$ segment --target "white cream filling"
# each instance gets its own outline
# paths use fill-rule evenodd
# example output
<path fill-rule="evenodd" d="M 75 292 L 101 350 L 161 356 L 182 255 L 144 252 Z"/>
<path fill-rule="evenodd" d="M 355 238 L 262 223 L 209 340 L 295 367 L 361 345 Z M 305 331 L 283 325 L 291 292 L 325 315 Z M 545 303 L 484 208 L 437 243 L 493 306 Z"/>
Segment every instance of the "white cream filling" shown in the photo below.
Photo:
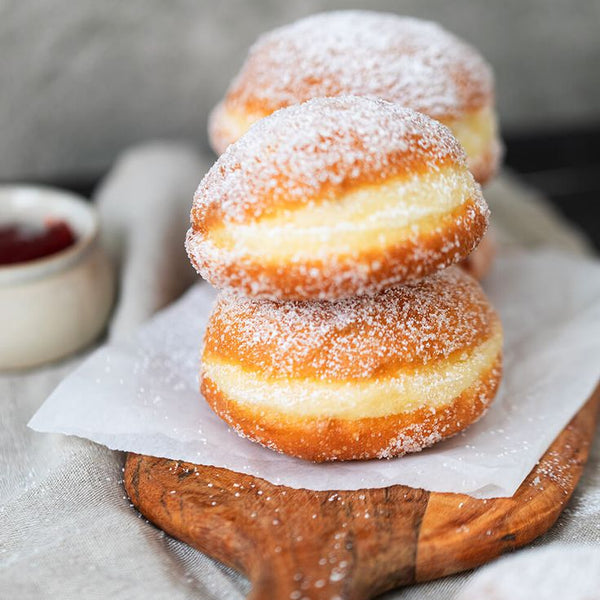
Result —
<path fill-rule="evenodd" d="M 452 212 L 476 194 L 474 182 L 468 172 L 457 173 L 454 168 L 445 168 L 438 172 L 385 182 L 375 185 L 366 185 L 332 199 L 281 212 L 273 216 L 250 223 L 231 223 L 211 229 L 207 237 L 215 247 L 254 259 L 277 261 L 291 259 L 299 261 L 385 249 L 402 242 L 430 228 L 435 218 Z"/>
<path fill-rule="evenodd" d="M 475 163 L 483 157 L 495 145 L 498 132 L 497 119 L 496 114 L 492 107 L 487 106 L 460 119 L 448 121 L 444 121 L 444 124 L 449 127 L 464 149 L 470 162 Z"/>
<path fill-rule="evenodd" d="M 393 375 L 382 379 L 339 383 L 321 381 L 313 379 L 269 379 L 236 365 L 210 359 L 203 363 L 203 372 L 226 397 L 242 405 L 250 405 L 256 410 L 276 410 L 292 416 L 302 417 L 355 419 L 371 417 L 381 417 L 426 407 L 434 410 L 449 403 L 475 383 L 480 376 L 492 367 L 502 349 L 502 334 L 499 329 L 489 340 L 449 361 L 441 361 L 414 369 L 401 369 Z"/>

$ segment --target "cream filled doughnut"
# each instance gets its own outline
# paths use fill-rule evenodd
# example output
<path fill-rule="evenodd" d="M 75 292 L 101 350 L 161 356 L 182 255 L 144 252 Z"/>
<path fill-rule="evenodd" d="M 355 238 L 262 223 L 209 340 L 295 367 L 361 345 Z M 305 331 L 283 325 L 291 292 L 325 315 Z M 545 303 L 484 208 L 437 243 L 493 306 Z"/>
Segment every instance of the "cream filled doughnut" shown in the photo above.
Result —
<path fill-rule="evenodd" d="M 221 294 L 206 329 L 201 370 L 201 390 L 212 409 L 239 433 L 274 450 L 314 461 L 363 459 L 390 457 L 418 451 L 467 427 L 482 415 L 496 393 L 501 374 L 502 331 L 499 319 L 476 281 L 456 266 L 415 283 L 383 291 L 377 295 L 355 297 L 337 301 L 287 302 L 253 299 L 230 293 Z"/>
<path fill-rule="evenodd" d="M 247 295 L 277 299 L 331 299 L 375 292 L 397 284 L 412 281 L 465 258 L 475 248 L 486 230 L 489 210 L 467 166 L 463 149 L 446 127 L 424 115 L 375 98 L 346 96 L 334 98 L 319 98 L 280 110 L 258 122 L 220 157 L 201 182 L 194 199 L 186 245 L 191 261 L 202 276 L 217 288 L 232 288 Z"/>
<path fill-rule="evenodd" d="M 280 108 L 318 97 L 346 95 L 380 97 L 426 114 L 446 124 L 466 150 L 470 168 L 478 181 L 485 183 L 497 169 L 501 153 L 494 102 L 494 83 L 491 68 L 475 49 L 432 22 L 372 11 L 337 11 L 314 15 L 263 35 L 253 46 L 241 70 L 232 83 L 223 100 L 213 111 L 209 120 L 209 134 L 213 147 L 218 154 L 247 131 L 253 123 Z"/>

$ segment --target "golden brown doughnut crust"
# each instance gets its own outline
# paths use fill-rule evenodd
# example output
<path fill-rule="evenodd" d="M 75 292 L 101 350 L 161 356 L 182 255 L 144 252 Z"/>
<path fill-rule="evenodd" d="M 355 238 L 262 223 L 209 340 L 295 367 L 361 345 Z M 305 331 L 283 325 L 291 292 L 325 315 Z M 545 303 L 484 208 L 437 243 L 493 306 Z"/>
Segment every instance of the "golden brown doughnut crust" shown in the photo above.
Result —
<path fill-rule="evenodd" d="M 493 76 L 490 67 L 475 49 L 432 22 L 386 13 L 350 10 L 320 13 L 262 35 L 251 49 L 241 70 L 232 83 L 221 106 L 217 108 L 211 120 L 211 137 L 217 150 L 224 150 L 226 132 L 218 130 L 222 125 L 222 111 L 227 110 L 261 118 L 280 108 L 315 98 L 348 94 L 383 98 L 426 114 L 438 120 L 456 119 L 493 103 Z"/>
<path fill-rule="evenodd" d="M 495 395 L 501 374 L 501 350 L 497 342 L 492 348 L 490 357 L 479 363 L 474 381 L 457 395 L 435 405 L 429 398 L 419 398 L 414 409 L 383 413 L 377 416 L 365 415 L 364 405 L 360 400 L 356 414 L 347 418 L 333 415 L 338 406 L 326 404 L 319 385 L 383 385 L 399 373 L 419 381 L 419 372 L 444 374 L 452 364 L 466 364 L 470 355 L 487 356 L 483 348 L 501 335 L 499 319 L 477 282 L 456 266 L 413 284 L 389 289 L 373 297 L 356 297 L 334 302 L 280 302 L 252 299 L 232 294 L 220 295 L 205 332 L 201 389 L 212 409 L 241 434 L 268 447 L 299 457 L 317 461 L 362 459 L 395 456 L 419 450 L 465 428 L 482 414 Z M 318 413 L 305 413 L 303 396 L 291 398 L 292 404 L 301 404 L 300 412 L 290 407 L 290 399 L 278 395 L 274 405 L 264 403 L 264 393 L 254 400 L 243 402 L 224 393 L 213 374 L 233 366 L 243 379 L 234 383 L 247 391 L 245 382 L 257 378 L 262 386 L 273 387 L 300 382 L 318 404 Z"/>
<path fill-rule="evenodd" d="M 195 254 L 189 253 L 190 259 L 195 268 L 217 288 L 233 288 L 246 295 L 269 298 L 275 297 L 288 300 L 345 298 L 356 294 L 375 293 L 399 282 L 412 282 L 438 269 L 442 269 L 459 261 L 474 250 L 487 229 L 487 214 L 479 209 L 478 199 L 461 206 L 453 215 L 440 220 L 440 227 L 421 236 L 418 241 L 410 240 L 388 249 L 386 254 L 363 254 L 360 261 L 367 267 L 358 271 L 356 258 L 352 256 L 332 263 L 317 261 L 277 265 L 241 259 L 224 262 L 212 262 L 210 258 L 202 260 Z M 454 247 L 456 239 L 460 239 L 460 246 Z M 368 267 L 377 264 L 376 270 Z"/>
<path fill-rule="evenodd" d="M 217 288 L 233 288 L 244 294 L 260 297 L 287 299 L 331 299 L 376 292 L 389 286 L 415 280 L 463 259 L 474 249 L 486 230 L 489 212 L 479 188 L 468 171 L 464 152 L 447 128 L 426 116 L 384 101 L 357 97 L 318 98 L 280 111 L 261 121 L 221 156 L 202 181 L 195 195 L 186 245 L 191 262 L 203 277 Z M 378 249 L 334 254 L 327 244 L 322 244 L 315 256 L 276 260 L 269 255 L 249 256 L 237 244 L 228 249 L 220 247 L 212 240 L 215 232 L 284 217 L 293 220 L 295 212 L 338 202 L 345 195 L 369 186 L 375 196 L 379 186 L 393 182 L 399 187 L 411 185 L 420 178 L 434 187 L 427 199 L 434 205 L 443 193 L 455 193 L 456 206 L 433 217 L 426 223 L 415 216 L 399 241 Z"/>
<path fill-rule="evenodd" d="M 204 356 L 238 364 L 244 368 L 268 377 L 314 378 L 320 380 L 364 380 L 387 375 L 398 369 L 435 362 L 480 344 L 492 335 L 498 324 L 498 317 L 477 281 L 455 266 L 414 283 L 389 289 L 370 297 L 354 297 L 333 302 L 325 301 L 285 302 L 259 300 L 228 293 L 219 296 L 207 326 L 204 341 Z"/>
<path fill-rule="evenodd" d="M 367 11 L 335 11 L 311 16 L 263 35 L 253 46 L 241 70 L 231 84 L 223 101 L 216 106 L 209 117 L 209 137 L 216 153 L 220 154 L 246 131 L 251 124 L 281 108 L 319 97 L 336 96 L 348 94 L 381 98 L 424 113 L 454 129 L 455 123 L 460 131 L 483 137 L 476 149 L 467 150 L 470 168 L 478 182 L 483 183 L 489 180 L 498 168 L 501 156 L 501 149 L 495 124 L 493 75 L 490 67 L 475 49 L 432 22 L 390 14 Z M 486 114 L 485 120 L 477 119 L 478 114 Z"/>
<path fill-rule="evenodd" d="M 389 416 L 353 420 L 324 418 L 317 420 L 308 418 L 302 419 L 279 412 L 271 411 L 267 413 L 251 405 L 242 405 L 224 396 L 208 377 L 201 382 L 201 391 L 213 410 L 239 434 L 270 449 L 303 459 L 318 462 L 338 460 L 364 460 L 378 458 L 391 458 L 422 450 L 461 431 L 479 419 L 485 412 L 496 394 L 501 378 L 503 360 L 499 356 L 493 367 L 449 405 L 435 411 L 425 408 Z"/>
<path fill-rule="evenodd" d="M 381 100 L 352 96 L 317 98 L 276 112 L 258 123 L 220 157 L 202 180 L 195 194 L 191 220 L 194 231 L 204 232 L 216 222 L 249 222 L 312 203 L 321 203 L 351 189 L 392 179 L 402 180 L 417 175 L 438 172 L 445 167 L 454 167 L 462 172 L 466 169 L 466 158 L 463 150 L 449 129 L 425 115 Z"/>

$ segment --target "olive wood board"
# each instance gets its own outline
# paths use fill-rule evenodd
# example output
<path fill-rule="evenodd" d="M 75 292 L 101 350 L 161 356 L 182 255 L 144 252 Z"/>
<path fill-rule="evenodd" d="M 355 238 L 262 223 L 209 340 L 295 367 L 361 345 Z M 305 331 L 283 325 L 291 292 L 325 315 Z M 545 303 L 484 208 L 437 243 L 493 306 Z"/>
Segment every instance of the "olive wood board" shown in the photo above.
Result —
<path fill-rule="evenodd" d="M 125 489 L 140 512 L 160 529 L 247 575 L 253 585 L 249 598 L 256 600 L 365 600 L 391 589 L 468 570 L 532 541 L 551 527 L 568 501 L 580 477 L 593 439 L 600 397 L 600 386 L 557 438 L 512 497 L 483 500 L 460 494 L 431 492 L 399 485 L 383 488 L 352 491 L 314 491 L 278 486 L 257 478 L 224 469 L 129 453 L 124 472 Z"/>

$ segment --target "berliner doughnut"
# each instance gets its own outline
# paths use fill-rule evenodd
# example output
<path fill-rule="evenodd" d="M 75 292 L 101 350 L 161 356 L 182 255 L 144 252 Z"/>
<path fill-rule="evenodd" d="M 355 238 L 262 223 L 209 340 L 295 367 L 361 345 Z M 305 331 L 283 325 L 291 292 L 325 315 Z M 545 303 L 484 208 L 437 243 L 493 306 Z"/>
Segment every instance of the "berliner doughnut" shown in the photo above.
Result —
<path fill-rule="evenodd" d="M 227 292 L 220 295 L 206 330 L 201 369 L 201 391 L 213 410 L 239 433 L 265 446 L 290 455 L 315 461 L 366 459 L 397 456 L 422 449 L 467 427 L 482 415 L 496 393 L 501 374 L 502 331 L 499 319 L 476 281 L 456 266 L 412 284 L 391 288 L 373 296 L 361 296 L 335 301 L 286 302 L 254 299 Z"/>
<path fill-rule="evenodd" d="M 234 288 L 242 294 L 273 299 L 331 299 L 375 292 L 396 284 L 415 280 L 465 258 L 478 243 L 486 230 L 489 212 L 480 189 L 467 168 L 463 150 L 447 128 L 425 115 L 379 99 L 347 96 L 334 98 L 319 98 L 280 110 L 257 123 L 219 158 L 201 182 L 194 199 L 186 245 L 190 259 L 201 275 L 217 288 Z"/>
<path fill-rule="evenodd" d="M 218 154 L 247 131 L 251 124 L 280 108 L 318 97 L 347 95 L 380 97 L 426 114 L 446 124 L 466 150 L 471 170 L 478 181 L 484 182 L 491 178 L 498 166 L 501 152 L 494 106 L 493 74 L 490 67 L 475 49 L 432 22 L 371 11 L 340 11 L 314 15 L 264 35 L 253 46 L 240 72 L 232 83 L 224 99 L 213 111 L 209 120 L 209 134 L 213 147 Z"/>

